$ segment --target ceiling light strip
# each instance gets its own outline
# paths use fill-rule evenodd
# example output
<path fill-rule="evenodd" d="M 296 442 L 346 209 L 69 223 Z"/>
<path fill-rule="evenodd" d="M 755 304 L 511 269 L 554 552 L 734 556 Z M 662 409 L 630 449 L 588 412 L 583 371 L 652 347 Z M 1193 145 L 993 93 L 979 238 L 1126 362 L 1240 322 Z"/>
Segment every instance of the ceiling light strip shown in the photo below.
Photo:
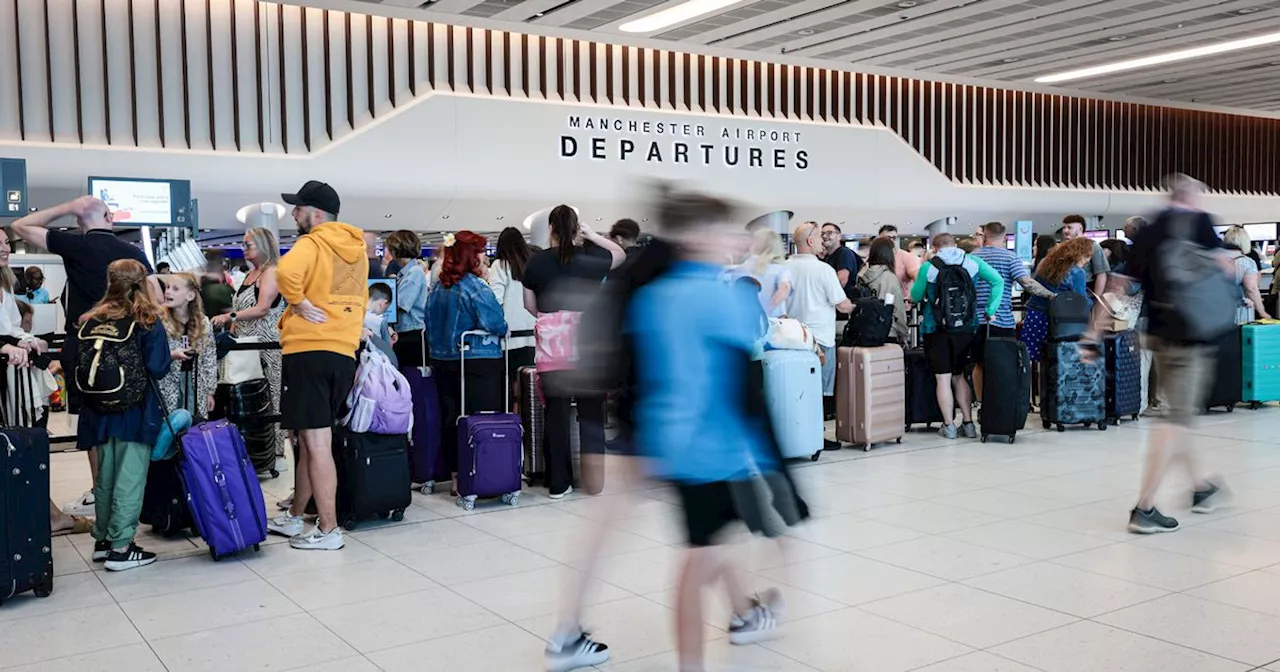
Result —
<path fill-rule="evenodd" d="M 1070 71 L 1036 78 L 1034 82 L 1047 84 L 1064 82 L 1165 64 L 1280 43 L 1280 32 L 1237 40 L 1156 55 Z"/>
<path fill-rule="evenodd" d="M 682 3 L 632 21 L 622 24 L 618 28 L 621 32 L 636 33 L 648 33 L 655 32 L 680 23 L 741 3 L 744 0 L 688 0 Z"/>

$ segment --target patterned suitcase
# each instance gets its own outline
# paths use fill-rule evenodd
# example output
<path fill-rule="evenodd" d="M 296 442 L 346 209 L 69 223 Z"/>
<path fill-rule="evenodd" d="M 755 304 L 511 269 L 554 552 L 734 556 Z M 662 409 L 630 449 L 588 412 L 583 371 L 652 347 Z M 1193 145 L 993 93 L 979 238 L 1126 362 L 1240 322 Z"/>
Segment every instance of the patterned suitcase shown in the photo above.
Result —
<path fill-rule="evenodd" d="M 1266 401 L 1280 401 L 1280 324 L 1247 324 L 1242 327 L 1242 401 L 1249 402 L 1252 409 L 1257 409 Z"/>
<path fill-rule="evenodd" d="M 1106 364 L 1106 415 L 1113 425 L 1118 425 L 1120 418 L 1127 417 L 1137 420 L 1142 409 L 1141 353 L 1138 331 L 1130 330 L 1108 336 L 1103 340 Z"/>
<path fill-rule="evenodd" d="M 765 353 L 763 367 L 764 373 L 765 399 L 772 425 L 784 458 L 789 459 L 805 457 L 816 461 L 823 451 L 824 420 L 823 415 L 823 393 L 821 377 L 821 364 L 817 354 L 810 351 L 792 350 L 773 350 Z"/>
<path fill-rule="evenodd" d="M 1081 356 L 1077 342 L 1062 342 L 1046 341 L 1042 349 L 1041 388 L 1042 407 L 1041 412 L 1043 428 L 1048 429 L 1055 424 L 1058 431 L 1065 431 L 1065 426 L 1078 424 L 1088 426 L 1096 423 L 1098 430 L 1107 429 L 1105 401 L 1105 353 L 1100 352 L 1098 357 L 1092 362 L 1085 362 Z"/>
<path fill-rule="evenodd" d="M 44 430 L 11 428 L 0 431 L 0 560 L 0 602 L 31 590 L 37 597 L 48 597 L 54 589 L 54 573 L 48 507 L 50 489 L 48 432 Z"/>
<path fill-rule="evenodd" d="M 906 412 L 905 365 L 902 348 L 896 344 L 870 348 L 837 348 L 836 396 L 837 415 L 836 436 L 839 441 L 862 445 L 864 451 L 869 451 L 873 444 L 894 440 L 900 443 L 906 427 Z"/>

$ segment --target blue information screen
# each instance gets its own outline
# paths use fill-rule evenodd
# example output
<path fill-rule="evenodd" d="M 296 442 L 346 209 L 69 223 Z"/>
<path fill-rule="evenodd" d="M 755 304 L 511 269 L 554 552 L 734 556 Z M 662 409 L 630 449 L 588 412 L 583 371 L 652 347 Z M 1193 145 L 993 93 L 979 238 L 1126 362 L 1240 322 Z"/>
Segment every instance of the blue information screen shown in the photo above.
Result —
<path fill-rule="evenodd" d="M 0 196 L 3 196 L 3 203 L 0 207 L 0 217 L 20 217 L 27 213 L 27 186 L 26 161 L 21 159 L 0 158 Z"/>
<path fill-rule="evenodd" d="M 115 224 L 119 226 L 190 226 L 191 190 L 189 181 L 137 178 L 89 177 L 88 193 L 106 202 L 112 211 Z"/>

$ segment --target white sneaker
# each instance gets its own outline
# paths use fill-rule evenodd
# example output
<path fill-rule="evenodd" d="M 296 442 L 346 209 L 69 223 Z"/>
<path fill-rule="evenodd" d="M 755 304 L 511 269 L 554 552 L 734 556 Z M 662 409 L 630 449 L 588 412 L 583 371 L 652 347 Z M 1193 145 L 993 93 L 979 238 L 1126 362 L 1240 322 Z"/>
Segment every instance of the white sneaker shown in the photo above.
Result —
<path fill-rule="evenodd" d="M 784 606 L 780 592 L 772 587 L 752 600 L 754 605 L 745 616 L 734 615 L 731 619 L 729 630 L 729 640 L 731 644 L 738 645 L 753 644 L 776 636 Z"/>
<path fill-rule="evenodd" d="M 546 669 L 550 672 L 568 672 L 572 670 L 599 665 L 609 660 L 610 652 L 605 644 L 593 640 L 579 628 L 574 632 L 564 635 L 558 635 L 549 640 L 545 651 Z"/>
<path fill-rule="evenodd" d="M 322 533 L 318 525 L 304 533 L 291 538 L 289 543 L 292 548 L 300 550 L 341 550 L 345 544 L 342 529 L 339 525 L 327 533 Z"/>
<path fill-rule="evenodd" d="M 81 498 L 65 504 L 61 507 L 62 511 L 68 515 L 81 516 L 87 516 L 91 517 L 96 515 L 95 498 L 92 489 L 84 493 Z"/>
<path fill-rule="evenodd" d="M 292 516 L 287 512 L 270 520 L 268 524 L 269 531 L 278 534 L 289 537 L 293 537 L 302 534 L 305 528 L 305 520 L 301 517 Z"/>
<path fill-rule="evenodd" d="M 548 495 L 549 499 L 554 500 L 559 500 L 564 498 L 573 492 L 572 486 L 569 486 L 564 492 L 558 493 L 552 493 Z"/>

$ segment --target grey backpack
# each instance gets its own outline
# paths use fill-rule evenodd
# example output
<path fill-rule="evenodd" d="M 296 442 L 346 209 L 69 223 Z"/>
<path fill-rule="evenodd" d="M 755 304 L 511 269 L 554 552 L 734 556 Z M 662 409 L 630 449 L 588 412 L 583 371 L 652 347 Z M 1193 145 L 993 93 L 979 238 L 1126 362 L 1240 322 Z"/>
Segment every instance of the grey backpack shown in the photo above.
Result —
<path fill-rule="evenodd" d="M 1165 312 L 1165 320 L 1170 330 L 1170 336 L 1180 341 L 1199 343 L 1211 343 L 1236 326 L 1236 308 L 1241 304 L 1242 292 L 1238 284 L 1224 272 L 1218 257 L 1220 251 L 1203 247 L 1193 240 L 1193 223 L 1196 213 L 1179 213 L 1174 215 L 1170 225 L 1169 237 L 1157 250 L 1155 281 L 1162 284 L 1163 301 L 1158 304 Z"/>

